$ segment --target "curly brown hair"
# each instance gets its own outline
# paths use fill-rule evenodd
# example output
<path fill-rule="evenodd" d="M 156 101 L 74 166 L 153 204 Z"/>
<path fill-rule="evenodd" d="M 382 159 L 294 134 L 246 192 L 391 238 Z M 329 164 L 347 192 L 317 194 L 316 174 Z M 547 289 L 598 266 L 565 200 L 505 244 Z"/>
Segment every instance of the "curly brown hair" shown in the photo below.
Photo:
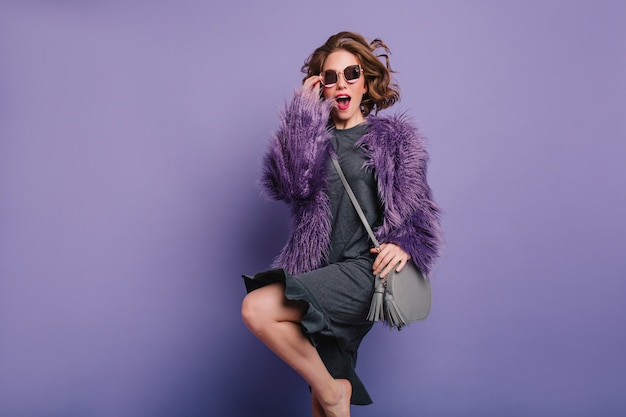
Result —
<path fill-rule="evenodd" d="M 352 32 L 344 31 L 329 37 L 325 44 L 316 49 L 306 60 L 300 71 L 306 74 L 303 81 L 310 77 L 321 73 L 326 59 L 331 53 L 340 50 L 345 50 L 356 56 L 360 62 L 367 87 L 367 92 L 363 97 L 361 105 L 364 116 L 368 115 L 373 109 L 377 112 L 391 106 L 400 99 L 399 85 L 392 81 L 391 75 L 394 71 L 390 68 L 389 57 L 391 53 L 386 44 L 381 39 L 375 39 L 368 43 L 362 35 Z M 380 60 L 384 58 L 385 64 Z M 379 53 L 375 51 L 383 50 Z"/>

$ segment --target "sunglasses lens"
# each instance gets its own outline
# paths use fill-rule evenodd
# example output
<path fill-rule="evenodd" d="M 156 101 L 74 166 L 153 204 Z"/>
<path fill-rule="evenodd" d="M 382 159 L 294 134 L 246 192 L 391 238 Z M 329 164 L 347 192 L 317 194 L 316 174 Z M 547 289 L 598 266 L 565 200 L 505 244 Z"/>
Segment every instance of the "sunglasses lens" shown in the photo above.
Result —
<path fill-rule="evenodd" d="M 343 72 L 343 76 L 345 80 L 350 83 L 353 83 L 360 78 L 361 73 L 361 69 L 359 65 L 353 65 L 345 68 Z M 329 87 L 337 83 L 338 79 L 338 73 L 333 70 L 327 70 L 323 72 L 323 84 Z"/>
<path fill-rule="evenodd" d="M 337 81 L 337 74 L 335 71 L 331 70 L 326 70 L 323 74 L 323 84 L 326 85 L 331 85 L 336 83 Z"/>
<path fill-rule="evenodd" d="M 347 82 L 348 81 L 352 81 L 357 80 L 360 76 L 360 69 L 359 65 L 354 65 L 352 66 L 346 67 L 344 70 L 344 76 Z"/>

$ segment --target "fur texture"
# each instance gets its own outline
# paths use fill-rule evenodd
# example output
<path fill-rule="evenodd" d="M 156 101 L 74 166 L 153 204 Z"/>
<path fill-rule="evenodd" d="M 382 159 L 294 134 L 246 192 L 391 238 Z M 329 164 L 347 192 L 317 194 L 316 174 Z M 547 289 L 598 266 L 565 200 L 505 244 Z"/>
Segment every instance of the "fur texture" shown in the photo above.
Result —
<path fill-rule="evenodd" d="M 322 267 L 327 261 L 331 230 L 329 200 L 326 193 L 327 161 L 333 151 L 328 124 L 332 103 L 324 101 L 298 91 L 282 112 L 280 126 L 272 137 L 268 152 L 265 157 L 262 183 L 265 193 L 272 198 L 283 200 L 291 207 L 293 218 L 288 241 L 274 262 L 273 266 L 283 268 L 294 275 Z M 375 232 L 378 241 L 397 244 L 410 254 L 413 262 L 427 276 L 439 254 L 442 241 L 440 227 L 440 211 L 433 199 L 431 190 L 427 182 L 427 166 L 429 158 L 421 136 L 412 122 L 404 114 L 386 117 L 372 116 L 367 117 L 368 133 L 361 138 L 357 145 L 364 147 L 368 160 L 365 166 L 374 170 L 377 180 L 379 196 L 384 208 L 384 222 Z"/>

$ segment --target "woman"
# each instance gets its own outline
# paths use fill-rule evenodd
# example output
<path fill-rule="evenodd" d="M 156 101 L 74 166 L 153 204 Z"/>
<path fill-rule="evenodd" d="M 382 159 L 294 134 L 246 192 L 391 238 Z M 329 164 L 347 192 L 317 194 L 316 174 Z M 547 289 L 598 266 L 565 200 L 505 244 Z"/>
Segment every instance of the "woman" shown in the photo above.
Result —
<path fill-rule="evenodd" d="M 274 135 L 264 162 L 263 183 L 265 192 L 273 198 L 285 201 L 292 208 L 293 222 L 288 241 L 274 263 L 275 269 L 244 278 L 248 292 L 242 303 L 242 317 L 250 331 L 304 378 L 311 388 L 313 417 L 349 417 L 350 404 L 371 404 L 371 399 L 355 371 L 357 351 L 362 339 L 373 326 L 366 318 L 373 292 L 375 274 L 385 276 L 394 268 L 401 270 L 410 260 L 425 274 L 429 273 L 440 249 L 439 209 L 433 200 L 426 178 L 428 155 L 414 125 L 403 116 L 380 117 L 371 113 L 390 107 L 399 99 L 399 89 L 391 80 L 387 46 L 379 40 L 368 43 L 360 34 L 342 32 L 331 37 L 306 60 L 302 69 L 306 74 L 303 84 L 281 115 L 281 126 Z M 380 252 L 373 248 L 330 160 L 335 154 L 381 244 Z M 384 55 L 375 55 L 380 48 Z"/>

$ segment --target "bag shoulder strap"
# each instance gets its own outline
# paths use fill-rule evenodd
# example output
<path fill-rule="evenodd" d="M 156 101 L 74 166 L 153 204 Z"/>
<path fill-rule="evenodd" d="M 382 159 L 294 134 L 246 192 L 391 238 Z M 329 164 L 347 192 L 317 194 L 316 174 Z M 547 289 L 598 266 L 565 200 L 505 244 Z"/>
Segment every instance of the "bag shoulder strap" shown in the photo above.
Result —
<path fill-rule="evenodd" d="M 337 171 L 345 189 L 358 215 L 375 247 L 377 248 L 381 247 L 373 232 L 358 201 L 347 180 L 335 155 L 333 155 L 331 159 Z"/>

